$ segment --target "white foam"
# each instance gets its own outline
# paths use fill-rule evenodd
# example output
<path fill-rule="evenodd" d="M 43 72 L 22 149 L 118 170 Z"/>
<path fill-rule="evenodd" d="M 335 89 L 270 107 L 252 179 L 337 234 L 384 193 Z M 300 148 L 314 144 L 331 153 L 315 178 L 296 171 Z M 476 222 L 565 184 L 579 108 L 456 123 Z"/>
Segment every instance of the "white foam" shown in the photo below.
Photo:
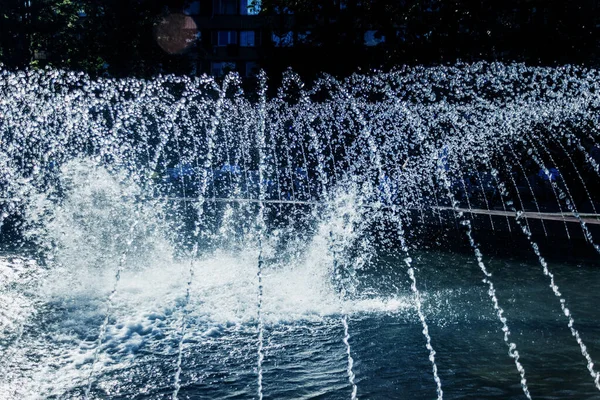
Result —
<path fill-rule="evenodd" d="M 220 249 L 195 260 L 173 257 L 174 249 L 166 235 L 172 228 L 160 218 L 159 209 L 129 200 L 139 190 L 130 182 L 123 182 L 89 161 L 73 161 L 64 168 L 65 182 L 64 200 L 59 206 L 41 196 L 30 211 L 32 216 L 38 215 L 43 222 L 34 233 L 46 244 L 52 244 L 50 264 L 43 276 L 38 270 L 35 297 L 30 303 L 28 312 L 0 317 L 15 324 L 31 318 L 37 306 L 50 311 L 35 321 L 45 328 L 35 327 L 25 343 L 16 346 L 14 359 L 8 366 L 12 372 L 0 385 L 0 398 L 23 399 L 59 396 L 75 388 L 86 387 L 91 373 L 94 380 L 113 371 L 128 369 L 143 351 L 155 352 L 172 357 L 176 355 L 181 316 L 188 286 L 190 263 L 194 272 L 185 322 L 189 326 L 186 340 L 201 341 L 217 340 L 229 334 L 232 328 L 245 330 L 252 338 L 257 320 L 257 277 L 258 247 L 251 240 L 233 250 Z M 306 321 L 326 324 L 343 309 L 346 314 L 403 312 L 413 307 L 412 300 L 399 297 L 342 298 L 332 281 L 333 263 L 332 244 L 341 254 L 356 237 L 352 224 L 360 218 L 351 193 L 341 196 L 317 228 L 315 236 L 303 245 L 303 251 L 287 260 L 276 258 L 277 234 L 263 244 L 264 253 L 273 261 L 266 262 L 263 271 L 262 317 L 266 326 Z M 21 261 L 3 273 L 13 275 L 15 280 L 32 270 Z M 134 221 L 136 237 L 131 246 L 125 246 L 125 239 Z M 108 312 L 109 317 L 105 333 L 98 348 L 98 332 Z M 21 301 L 22 289 L 10 294 L 12 301 Z M 118 268 L 120 272 L 117 286 L 115 281 Z"/>

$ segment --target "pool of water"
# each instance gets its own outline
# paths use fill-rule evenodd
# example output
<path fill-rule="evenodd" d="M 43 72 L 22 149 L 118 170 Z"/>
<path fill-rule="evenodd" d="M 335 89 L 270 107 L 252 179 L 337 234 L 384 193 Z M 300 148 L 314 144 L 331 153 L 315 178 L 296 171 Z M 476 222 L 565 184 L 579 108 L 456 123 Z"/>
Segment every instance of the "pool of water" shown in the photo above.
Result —
<path fill-rule="evenodd" d="M 156 258 L 150 267 L 125 270 L 109 307 L 106 303 L 114 284 L 114 271 L 75 269 L 11 252 L 0 258 L 0 397 L 4 399 L 83 398 L 89 388 L 89 399 L 160 399 L 172 397 L 182 335 L 179 399 L 241 399 L 257 397 L 257 341 L 256 251 L 238 252 L 217 251 L 192 263 L 186 259 Z M 265 265 L 263 280 L 264 359 L 263 366 L 263 392 L 266 399 L 350 399 L 352 390 L 347 374 L 348 360 L 342 317 L 348 315 L 349 341 L 358 399 L 435 399 L 436 387 L 405 264 L 396 257 L 381 255 L 369 267 L 358 271 L 356 292 L 342 300 L 317 262 L 304 260 L 283 265 Z M 411 252 L 444 396 L 448 399 L 525 399 L 517 369 L 503 338 L 502 328 L 474 255 L 467 253 L 424 250 Z M 483 256 L 510 331 L 509 341 L 516 343 L 532 399 L 591 399 L 600 397 L 581 351 L 536 257 L 489 257 Z M 600 288 L 595 261 L 567 261 L 548 259 L 550 268 L 575 321 L 575 326 L 593 360 L 600 354 Z M 194 268 L 189 304 L 184 308 L 190 265 Z"/>

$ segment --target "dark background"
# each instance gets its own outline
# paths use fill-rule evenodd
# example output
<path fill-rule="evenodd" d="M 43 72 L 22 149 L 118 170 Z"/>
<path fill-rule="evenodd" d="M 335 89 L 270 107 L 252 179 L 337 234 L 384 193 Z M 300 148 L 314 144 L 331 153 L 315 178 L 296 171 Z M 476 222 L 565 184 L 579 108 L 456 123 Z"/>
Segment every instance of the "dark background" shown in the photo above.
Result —
<path fill-rule="evenodd" d="M 83 71 L 93 76 L 131 76 L 148 77 L 165 73 L 223 76 L 228 70 L 237 70 L 243 77 L 251 77 L 262 67 L 274 78 L 290 67 L 308 79 L 324 71 L 342 77 L 354 72 L 389 68 L 406 64 L 449 64 L 481 60 L 525 63 L 533 65 L 580 64 L 597 67 L 599 60 L 600 0 L 443 0 L 400 0 L 396 1 L 368 0 L 207 0 L 194 1 L 176 0 L 0 0 L 0 61 L 5 68 L 52 67 Z"/>

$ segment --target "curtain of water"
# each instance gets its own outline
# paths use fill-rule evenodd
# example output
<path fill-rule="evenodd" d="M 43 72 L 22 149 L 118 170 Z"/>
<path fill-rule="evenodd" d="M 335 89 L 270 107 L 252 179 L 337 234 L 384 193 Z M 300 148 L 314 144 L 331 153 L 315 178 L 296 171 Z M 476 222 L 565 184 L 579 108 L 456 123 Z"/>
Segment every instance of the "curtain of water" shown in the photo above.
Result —
<path fill-rule="evenodd" d="M 585 129 L 597 125 L 597 72 L 574 68 L 559 70 L 497 64 L 478 64 L 449 67 L 418 67 L 367 76 L 356 75 L 343 82 L 327 76 L 315 81 L 309 90 L 295 73 L 288 72 L 277 98 L 269 99 L 264 72 L 259 77 L 258 100 L 248 100 L 241 93 L 240 77 L 229 73 L 220 86 L 210 78 L 157 77 L 153 80 L 93 80 L 77 74 L 53 71 L 3 72 L 0 81 L 0 191 L 0 229 L 8 229 L 16 216 L 27 221 L 21 230 L 32 237 L 43 233 L 53 213 L 34 213 L 40 195 L 58 207 L 61 193 L 59 169 L 71 160 L 86 159 L 115 175 L 125 170 L 143 193 L 120 193 L 124 204 L 134 205 L 142 197 L 165 196 L 183 197 L 183 210 L 172 211 L 179 234 L 191 245 L 185 268 L 185 295 L 174 312 L 175 372 L 169 374 L 173 400 L 179 398 L 188 340 L 193 331 L 192 307 L 198 278 L 199 258 L 209 258 L 212 251 L 226 249 L 240 236 L 240 247 L 252 245 L 257 254 L 255 269 L 256 287 L 256 350 L 257 394 L 262 400 L 266 332 L 270 332 L 269 273 L 280 266 L 269 259 L 279 235 L 292 237 L 285 252 L 302 253 L 317 224 L 329 229 L 328 259 L 331 285 L 340 304 L 347 377 L 353 399 L 358 395 L 354 358 L 354 310 L 346 305 L 354 299 L 355 279 L 342 278 L 357 270 L 374 245 L 367 236 L 375 224 L 385 246 L 394 243 L 403 262 L 431 364 L 438 398 L 444 397 L 426 311 L 428 292 L 421 292 L 409 244 L 429 234 L 430 225 L 448 226 L 441 213 L 447 208 L 466 230 L 466 237 L 481 269 L 495 313 L 502 325 L 504 340 L 519 372 L 523 393 L 530 398 L 524 371 L 495 288 L 476 239 L 476 213 L 488 214 L 492 231 L 505 229 L 491 214 L 505 215 L 509 234 L 511 227 L 506 211 L 515 212 L 517 222 L 541 264 L 598 388 L 598 375 L 545 259 L 541 255 L 525 215 L 558 210 L 552 217 L 562 222 L 570 239 L 568 223 L 579 222 L 585 239 L 600 253 L 589 217 L 579 214 L 578 189 L 595 214 L 595 186 L 587 179 L 600 177 L 595 135 Z M 112 291 L 106 300 L 91 365 L 83 385 L 86 399 L 96 394 L 104 354 L 119 301 L 125 296 L 118 286 L 136 252 L 128 238 L 114 248 L 117 270 L 111 278 Z M 351 215 L 336 208 L 343 191 L 356 193 L 355 203 L 366 209 Z M 542 185 L 528 178 L 539 170 L 557 204 L 536 194 Z M 517 214 L 496 169 L 503 171 L 520 208 Z M 175 169 L 182 185 L 177 191 L 168 179 L 161 179 L 167 169 Z M 136 215 L 127 227 L 130 238 L 139 234 Z M 536 131 L 542 125 L 554 132 L 542 141 Z M 565 174 L 562 182 L 551 179 L 550 166 Z M 570 169 L 583 188 L 566 180 Z M 193 220 L 187 216 L 192 199 L 197 212 Z M 490 143 L 499 143 L 488 155 L 481 149 Z M 545 236 L 555 234 L 541 220 Z M 40 238 L 47 249 L 60 246 Z M 492 196 L 489 185 L 497 187 L 500 197 Z M 474 190 L 468 185 L 470 178 L 479 181 Z M 458 202 L 463 202 L 471 218 L 466 217 Z"/>
<path fill-rule="evenodd" d="M 363 114 L 358 108 L 355 101 L 347 91 L 338 83 L 334 80 L 334 84 L 341 93 L 343 97 L 349 101 L 351 109 L 357 117 L 360 127 L 360 135 L 367 145 L 371 164 L 377 173 L 379 185 L 379 195 L 384 198 L 386 204 L 391 206 L 389 219 L 394 223 L 402 251 L 407 255 L 404 259 L 411 282 L 411 289 L 414 295 L 418 316 L 423 328 L 423 334 L 426 340 L 426 347 L 429 352 L 429 359 L 432 365 L 432 371 L 436 385 L 437 397 L 439 400 L 443 399 L 443 393 L 441 381 L 438 375 L 438 369 L 435 360 L 435 356 L 436 352 L 431 344 L 431 339 L 426 319 L 422 311 L 422 304 L 420 291 L 418 290 L 408 246 L 405 238 L 403 225 L 393 200 L 389 181 L 386 177 L 381 160 L 378 148 L 373 137 L 369 131 Z"/>
<path fill-rule="evenodd" d="M 258 238 L 258 246 L 257 281 L 257 319 L 258 323 L 257 372 L 257 391 L 259 400 L 263 400 L 263 379 L 264 341 L 263 300 L 263 243 L 266 226 L 265 221 L 265 209 L 264 202 L 266 194 L 264 181 L 265 177 L 267 147 L 265 135 L 265 129 L 267 114 L 266 104 L 267 88 L 267 78 L 265 72 L 261 71 L 259 75 L 259 100 L 257 112 L 258 116 L 258 121 L 256 133 L 256 143 L 259 155 L 258 175 L 259 177 L 259 209 L 256 218 L 256 222 Z"/>
<path fill-rule="evenodd" d="M 219 96 L 216 102 L 214 115 L 211 119 L 210 127 L 206 136 L 206 152 L 205 161 L 200 172 L 199 191 L 196 205 L 198 214 L 193 233 L 193 246 L 190 258 L 189 276 L 187 282 L 185 299 L 182 307 L 177 355 L 173 387 L 172 399 L 176 400 L 181 387 L 180 382 L 180 376 L 182 371 L 183 349 L 186 333 L 188 307 L 190 302 L 192 286 L 195 274 L 194 269 L 194 264 L 198 255 L 199 245 L 198 241 L 200 233 L 200 224 L 202 220 L 204 204 L 208 186 L 209 172 L 213 165 L 213 155 L 215 146 L 214 139 L 220 120 L 225 96 L 228 88 L 231 83 L 235 84 L 236 76 L 232 74 L 228 74 L 223 83 L 223 87 L 219 91 Z"/>
<path fill-rule="evenodd" d="M 498 318 L 502 325 L 502 330 L 504 333 L 503 339 L 509 349 L 508 355 L 514 359 L 515 365 L 521 377 L 520 381 L 523 392 L 528 399 L 532 399 L 525 376 L 525 370 L 519 360 L 520 356 L 516 348 L 516 344 L 509 339 L 511 333 L 503 309 L 500 307 L 495 288 L 491 279 L 492 274 L 487 269 L 483 261 L 483 256 L 478 246 L 473 237 L 471 220 L 464 217 L 464 213 L 458 210 L 458 202 L 452 192 L 450 180 L 448 177 L 443 164 L 440 158 L 435 155 L 435 160 L 440 178 L 447 192 L 448 197 L 456 215 L 459 219 L 461 224 L 466 227 L 466 234 L 467 238 L 476 258 L 478 265 L 484 275 L 483 282 L 488 285 L 488 294 L 492 302 Z"/>
<path fill-rule="evenodd" d="M 549 281 L 549 285 L 554 295 L 558 298 L 561 309 L 568 321 L 568 326 L 572 334 L 579 346 L 582 354 L 586 360 L 589 373 L 593 377 L 596 388 L 600 391 L 600 374 L 594 368 L 594 363 L 578 331 L 574 326 L 575 322 L 571 312 L 567 306 L 567 304 L 554 280 L 554 275 L 550 270 L 548 264 L 541 254 L 538 244 L 533 240 L 533 236 L 531 232 L 523 222 L 523 213 L 518 211 L 513 208 L 516 216 L 516 220 L 529 242 L 534 252 L 538 259 L 543 271 L 544 275 L 548 277 Z M 500 182 L 502 195 L 507 196 L 509 192 L 506 191 L 502 182 Z"/>
<path fill-rule="evenodd" d="M 600 254 L 600 246 L 594 242 L 592 235 L 588 228 L 586 223 L 582 220 L 580 216 L 572 202 L 567 196 L 557 183 L 553 180 L 550 172 L 544 164 L 538 157 L 536 154 L 532 153 L 531 157 L 541 169 L 546 176 L 550 184 L 554 191 L 558 193 L 558 198 L 563 199 L 567 208 L 579 222 L 582 230 L 587 241 L 591 244 L 598 254 Z"/>

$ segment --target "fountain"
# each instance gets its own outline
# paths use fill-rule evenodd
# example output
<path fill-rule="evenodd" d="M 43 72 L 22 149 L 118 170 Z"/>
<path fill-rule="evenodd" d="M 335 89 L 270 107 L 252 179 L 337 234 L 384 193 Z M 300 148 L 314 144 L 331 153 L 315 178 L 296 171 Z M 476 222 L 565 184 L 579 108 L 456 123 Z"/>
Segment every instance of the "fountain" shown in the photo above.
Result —
<path fill-rule="evenodd" d="M 599 288 L 595 274 L 600 254 L 598 220 L 600 72 L 579 67 L 535 68 L 517 64 L 480 63 L 442 67 L 406 67 L 392 72 L 355 75 L 342 81 L 326 74 L 309 84 L 289 70 L 278 88 L 271 88 L 265 74 L 258 75 L 256 92 L 245 93 L 235 72 L 218 82 L 209 77 L 161 76 L 151 80 L 92 79 L 81 73 L 51 70 L 0 71 L 0 397 L 4 399 L 321 398 L 325 399 L 450 398 L 478 399 L 535 398 L 597 398 L 600 374 L 593 361 L 600 353 Z"/>

